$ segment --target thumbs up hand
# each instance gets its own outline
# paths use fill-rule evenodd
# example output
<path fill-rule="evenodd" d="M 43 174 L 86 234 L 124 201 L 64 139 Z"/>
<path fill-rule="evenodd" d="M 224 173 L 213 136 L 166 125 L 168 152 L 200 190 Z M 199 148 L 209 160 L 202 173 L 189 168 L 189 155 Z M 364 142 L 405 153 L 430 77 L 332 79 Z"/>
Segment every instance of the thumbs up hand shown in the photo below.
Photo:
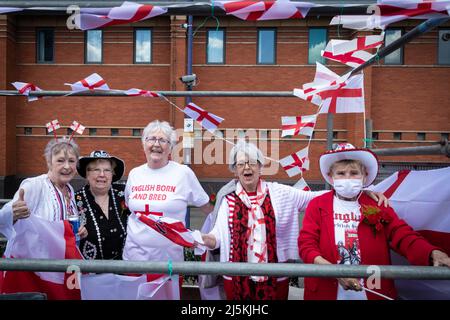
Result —
<path fill-rule="evenodd" d="M 14 202 L 12 206 L 13 216 L 13 220 L 14 222 L 20 219 L 28 218 L 30 216 L 30 212 L 28 208 L 24 199 L 24 195 L 25 191 L 21 188 L 19 191 L 19 198 Z"/>

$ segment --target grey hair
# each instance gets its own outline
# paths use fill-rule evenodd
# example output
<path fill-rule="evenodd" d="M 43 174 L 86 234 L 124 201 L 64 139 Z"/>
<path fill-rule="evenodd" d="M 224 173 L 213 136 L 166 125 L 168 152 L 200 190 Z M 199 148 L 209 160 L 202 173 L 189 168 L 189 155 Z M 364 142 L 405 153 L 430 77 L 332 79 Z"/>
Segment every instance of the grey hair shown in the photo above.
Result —
<path fill-rule="evenodd" d="M 177 142 L 177 137 L 176 132 L 168 122 L 164 121 L 155 120 L 151 122 L 144 128 L 142 137 L 141 138 L 143 144 L 145 144 L 145 142 L 146 138 L 150 136 L 152 133 L 156 133 L 158 131 L 162 131 L 164 135 L 166 135 L 170 141 L 171 147 L 173 148 Z"/>
<path fill-rule="evenodd" d="M 246 141 L 241 139 L 242 140 L 238 140 L 237 144 L 231 149 L 229 156 L 229 170 L 233 172 L 234 172 L 236 165 L 236 158 L 238 153 L 241 152 L 245 153 L 250 159 L 255 159 L 262 165 L 266 164 L 265 163 L 265 158 L 262 152 L 257 147 L 255 144 L 247 142 Z"/>
<path fill-rule="evenodd" d="M 44 152 L 44 156 L 46 160 L 47 164 L 51 164 L 52 158 L 53 156 L 61 151 L 65 151 L 66 152 L 70 151 L 73 152 L 76 157 L 77 162 L 80 156 L 79 146 L 72 140 L 64 136 L 64 137 L 56 139 L 52 139 L 50 140 L 45 148 Z"/>

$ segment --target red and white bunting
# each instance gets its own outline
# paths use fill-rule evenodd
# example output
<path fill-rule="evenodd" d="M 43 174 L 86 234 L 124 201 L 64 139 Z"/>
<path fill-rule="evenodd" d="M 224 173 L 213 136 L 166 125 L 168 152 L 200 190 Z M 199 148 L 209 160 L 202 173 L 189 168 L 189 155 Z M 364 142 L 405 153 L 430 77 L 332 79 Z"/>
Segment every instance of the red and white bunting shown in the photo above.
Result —
<path fill-rule="evenodd" d="M 192 235 L 192 231 L 188 229 L 184 226 L 183 222 L 178 220 L 163 216 L 156 218 L 152 214 L 146 215 L 136 212 L 135 213 L 139 220 L 174 243 L 184 247 L 193 247 L 195 242 L 194 238 Z"/>
<path fill-rule="evenodd" d="M 337 55 L 351 53 L 356 51 L 372 49 L 376 48 L 376 49 L 380 48 L 383 44 L 384 40 L 384 31 L 379 35 L 371 35 L 358 37 L 354 39 L 350 40 L 331 40 L 332 44 L 331 45 L 331 51 L 333 55 Z"/>
<path fill-rule="evenodd" d="M 361 30 L 371 30 L 375 28 L 384 29 L 390 24 L 407 19 L 419 19 L 442 18 L 448 17 L 449 11 L 450 1 L 444 0 L 377 0 L 378 13 L 376 10 L 373 15 L 349 15 L 335 16 L 330 23 L 330 25 L 336 25 L 341 24 L 346 28 Z"/>
<path fill-rule="evenodd" d="M 30 91 L 31 92 L 38 91 L 42 91 L 42 89 L 31 83 L 17 82 L 12 82 L 14 83 L 10 83 L 19 91 L 19 93 L 24 95 L 27 96 L 29 102 L 30 101 L 34 101 L 39 99 L 39 97 L 29 96 Z"/>
<path fill-rule="evenodd" d="M 201 124 L 204 128 L 211 132 L 213 132 L 220 124 L 224 119 L 206 111 L 197 105 L 191 102 L 183 110 L 184 113 Z"/>
<path fill-rule="evenodd" d="M 46 124 L 46 126 L 48 133 L 52 132 L 60 128 L 60 126 L 59 121 L 55 119 L 50 122 Z"/>
<path fill-rule="evenodd" d="M 283 19 L 300 19 L 306 17 L 307 13 L 309 12 L 310 8 L 316 5 L 312 3 L 302 2 L 292 2 L 288 0 L 280 0 L 276 1 L 221 1 L 215 2 L 227 13 L 225 14 L 233 15 L 243 20 L 252 21 L 272 20 Z"/>
<path fill-rule="evenodd" d="M 76 121 L 73 121 L 72 125 L 70 126 L 71 127 L 69 128 L 73 130 L 73 132 L 79 133 L 78 134 L 82 135 L 85 129 L 85 127 Z"/>
<path fill-rule="evenodd" d="M 82 30 L 87 30 L 100 28 L 115 25 L 126 24 L 144 20 L 163 14 L 167 12 L 167 8 L 163 8 L 158 6 L 148 5 L 144 5 L 132 2 L 125 2 L 119 7 L 114 7 L 110 9 L 107 15 L 87 13 L 82 12 L 75 17 L 75 23 L 78 28 Z"/>
<path fill-rule="evenodd" d="M 326 50 L 321 50 L 321 56 L 330 60 L 340 62 L 349 66 L 355 68 L 361 65 L 367 61 L 374 56 L 374 55 L 362 50 L 358 51 L 349 52 L 344 54 L 333 54 L 332 48 L 333 44 L 341 42 L 343 40 L 330 40 L 325 49 Z"/>
<path fill-rule="evenodd" d="M 308 151 L 309 147 L 305 147 L 305 148 L 280 160 L 280 164 L 289 176 L 290 177 L 300 174 L 305 171 L 309 169 L 309 164 Z"/>
<path fill-rule="evenodd" d="M 307 183 L 306 182 L 303 177 L 297 182 L 297 183 L 293 185 L 293 187 L 300 190 L 309 191 L 311 190 Z"/>
<path fill-rule="evenodd" d="M 317 115 L 309 115 L 305 116 L 293 117 L 288 116 L 282 117 L 282 137 L 288 136 L 292 136 L 300 134 L 311 136 L 313 132 L 316 123 Z"/>
<path fill-rule="evenodd" d="M 133 88 L 125 91 L 124 92 L 125 94 L 129 96 L 136 96 L 153 97 L 158 97 L 160 96 L 158 93 L 151 91 Z"/>
<path fill-rule="evenodd" d="M 64 84 L 67 85 L 71 86 L 72 90 L 72 92 L 78 92 L 92 90 L 110 90 L 110 89 L 103 78 L 99 75 L 96 73 L 94 73 L 89 76 L 73 84 L 67 83 Z"/>
<path fill-rule="evenodd" d="M 349 78 L 345 83 L 340 84 L 337 88 L 333 87 L 329 89 L 320 91 L 316 94 L 322 99 L 321 107 L 318 113 L 363 113 L 365 109 L 364 90 L 364 77 L 362 73 Z"/>

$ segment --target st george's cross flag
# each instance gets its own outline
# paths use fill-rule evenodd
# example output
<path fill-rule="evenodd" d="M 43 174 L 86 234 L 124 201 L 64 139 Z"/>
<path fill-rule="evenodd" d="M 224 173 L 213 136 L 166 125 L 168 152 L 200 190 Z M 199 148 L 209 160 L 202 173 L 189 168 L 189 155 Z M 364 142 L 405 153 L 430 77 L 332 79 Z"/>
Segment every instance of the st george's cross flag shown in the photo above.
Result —
<path fill-rule="evenodd" d="M 372 9 L 374 9 L 373 13 L 369 15 L 343 15 L 335 16 L 330 23 L 330 25 L 336 25 L 341 24 L 346 28 L 361 30 L 371 30 L 375 28 L 384 29 L 390 24 L 407 19 L 419 19 L 442 18 L 448 17 L 450 8 L 450 1 L 446 0 L 377 0 L 377 6 Z"/>
<path fill-rule="evenodd" d="M 391 205 L 399 217 L 407 222 L 413 229 L 417 231 L 432 244 L 439 247 L 450 256 L 450 189 L 449 185 L 450 177 L 450 167 L 424 171 L 412 171 L 406 170 L 397 172 L 369 189 L 374 191 L 383 192 L 388 198 Z M 396 280 L 396 285 L 400 297 L 404 299 L 450 299 L 450 280 Z M 409 264 L 406 259 L 392 251 L 393 264 Z"/>
<path fill-rule="evenodd" d="M 77 133 L 81 135 L 82 135 L 85 129 L 85 126 L 82 125 L 76 121 L 73 121 L 72 125 L 70 126 L 70 129 L 74 130 L 72 131 Z"/>
<path fill-rule="evenodd" d="M 215 2 L 225 11 L 227 15 L 233 15 L 243 20 L 252 21 L 287 19 L 300 19 L 306 17 L 307 13 L 309 12 L 310 8 L 315 6 L 315 4 L 306 2 L 295 2 L 287 0 L 278 0 L 276 1 L 221 1 Z"/>
<path fill-rule="evenodd" d="M 8 241 L 5 253 L 5 258 L 18 259 L 83 259 L 76 245 L 75 238 L 71 224 L 67 221 L 50 221 L 31 215 L 29 218 L 17 220 L 13 227 L 14 231 Z M 31 292 L 41 292 L 47 294 L 48 300 L 80 299 L 80 293 L 78 285 L 78 279 L 77 274 L 57 272 L 35 272 L 13 271 L 5 271 L 2 287 L 2 293 Z"/>
<path fill-rule="evenodd" d="M 67 83 L 64 84 L 67 85 L 71 86 L 72 92 L 77 92 L 95 90 L 110 90 L 110 89 L 106 82 L 99 74 L 95 73 L 94 73 L 89 76 L 73 84 Z"/>
<path fill-rule="evenodd" d="M 306 182 L 303 177 L 299 180 L 299 181 L 294 184 L 293 187 L 300 190 L 309 191 L 311 190 L 307 183 Z"/>
<path fill-rule="evenodd" d="M 203 109 L 197 105 L 191 102 L 183 110 L 184 113 L 201 124 L 207 131 L 213 132 L 220 124 L 224 119 L 207 111 Z"/>
<path fill-rule="evenodd" d="M 50 133 L 60 128 L 60 125 L 58 120 L 56 119 L 54 120 L 53 120 L 46 124 L 47 132 Z"/>
<path fill-rule="evenodd" d="M 317 118 L 317 115 L 307 115 L 305 116 L 292 117 L 286 116 L 282 117 L 282 137 L 288 136 L 292 136 L 301 134 L 304 135 L 311 136 L 313 132 Z"/>
<path fill-rule="evenodd" d="M 12 82 L 14 83 L 10 83 L 19 91 L 20 94 L 27 96 L 28 101 L 35 101 L 39 99 L 39 97 L 29 96 L 30 91 L 31 92 L 42 91 L 42 89 L 31 83 L 17 82 Z"/>
<path fill-rule="evenodd" d="M 163 8 L 159 6 L 147 5 L 131 2 L 123 2 L 121 6 L 110 8 L 106 14 L 95 14 L 95 9 L 91 12 L 88 10 L 83 10 L 75 16 L 75 24 L 79 29 L 84 30 L 98 29 L 99 28 L 122 24 L 127 24 L 144 20 L 163 14 L 167 12 L 167 8 Z M 100 12 L 104 10 L 99 10 Z"/>
<path fill-rule="evenodd" d="M 299 151 L 284 158 L 280 160 L 280 164 L 289 176 L 290 177 L 300 174 L 305 171 L 309 169 L 309 164 L 310 162 L 308 156 L 308 152 L 309 148 L 305 147 Z"/>
<path fill-rule="evenodd" d="M 129 96 L 135 96 L 152 97 L 158 97 L 160 96 L 158 93 L 151 91 L 134 88 L 124 91 L 125 94 Z"/>

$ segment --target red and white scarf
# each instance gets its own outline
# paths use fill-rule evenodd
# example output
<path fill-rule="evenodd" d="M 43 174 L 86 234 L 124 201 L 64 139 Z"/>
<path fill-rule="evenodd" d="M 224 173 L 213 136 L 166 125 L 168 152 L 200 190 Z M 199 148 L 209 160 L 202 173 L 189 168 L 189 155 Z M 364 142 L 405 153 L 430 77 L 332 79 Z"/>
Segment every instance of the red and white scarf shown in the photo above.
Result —
<path fill-rule="evenodd" d="M 249 263 L 267 263 L 268 259 L 267 252 L 266 233 L 266 229 L 263 211 L 262 211 L 261 207 L 268 192 L 268 188 L 266 182 L 260 179 L 257 186 L 256 197 L 249 197 L 249 196 L 242 186 L 240 182 L 237 183 L 236 188 L 236 194 L 238 196 L 248 209 L 248 232 L 247 236 L 248 242 L 248 246 L 247 259 Z M 258 282 L 263 281 L 267 281 L 268 276 L 251 276 L 252 280 Z"/>

